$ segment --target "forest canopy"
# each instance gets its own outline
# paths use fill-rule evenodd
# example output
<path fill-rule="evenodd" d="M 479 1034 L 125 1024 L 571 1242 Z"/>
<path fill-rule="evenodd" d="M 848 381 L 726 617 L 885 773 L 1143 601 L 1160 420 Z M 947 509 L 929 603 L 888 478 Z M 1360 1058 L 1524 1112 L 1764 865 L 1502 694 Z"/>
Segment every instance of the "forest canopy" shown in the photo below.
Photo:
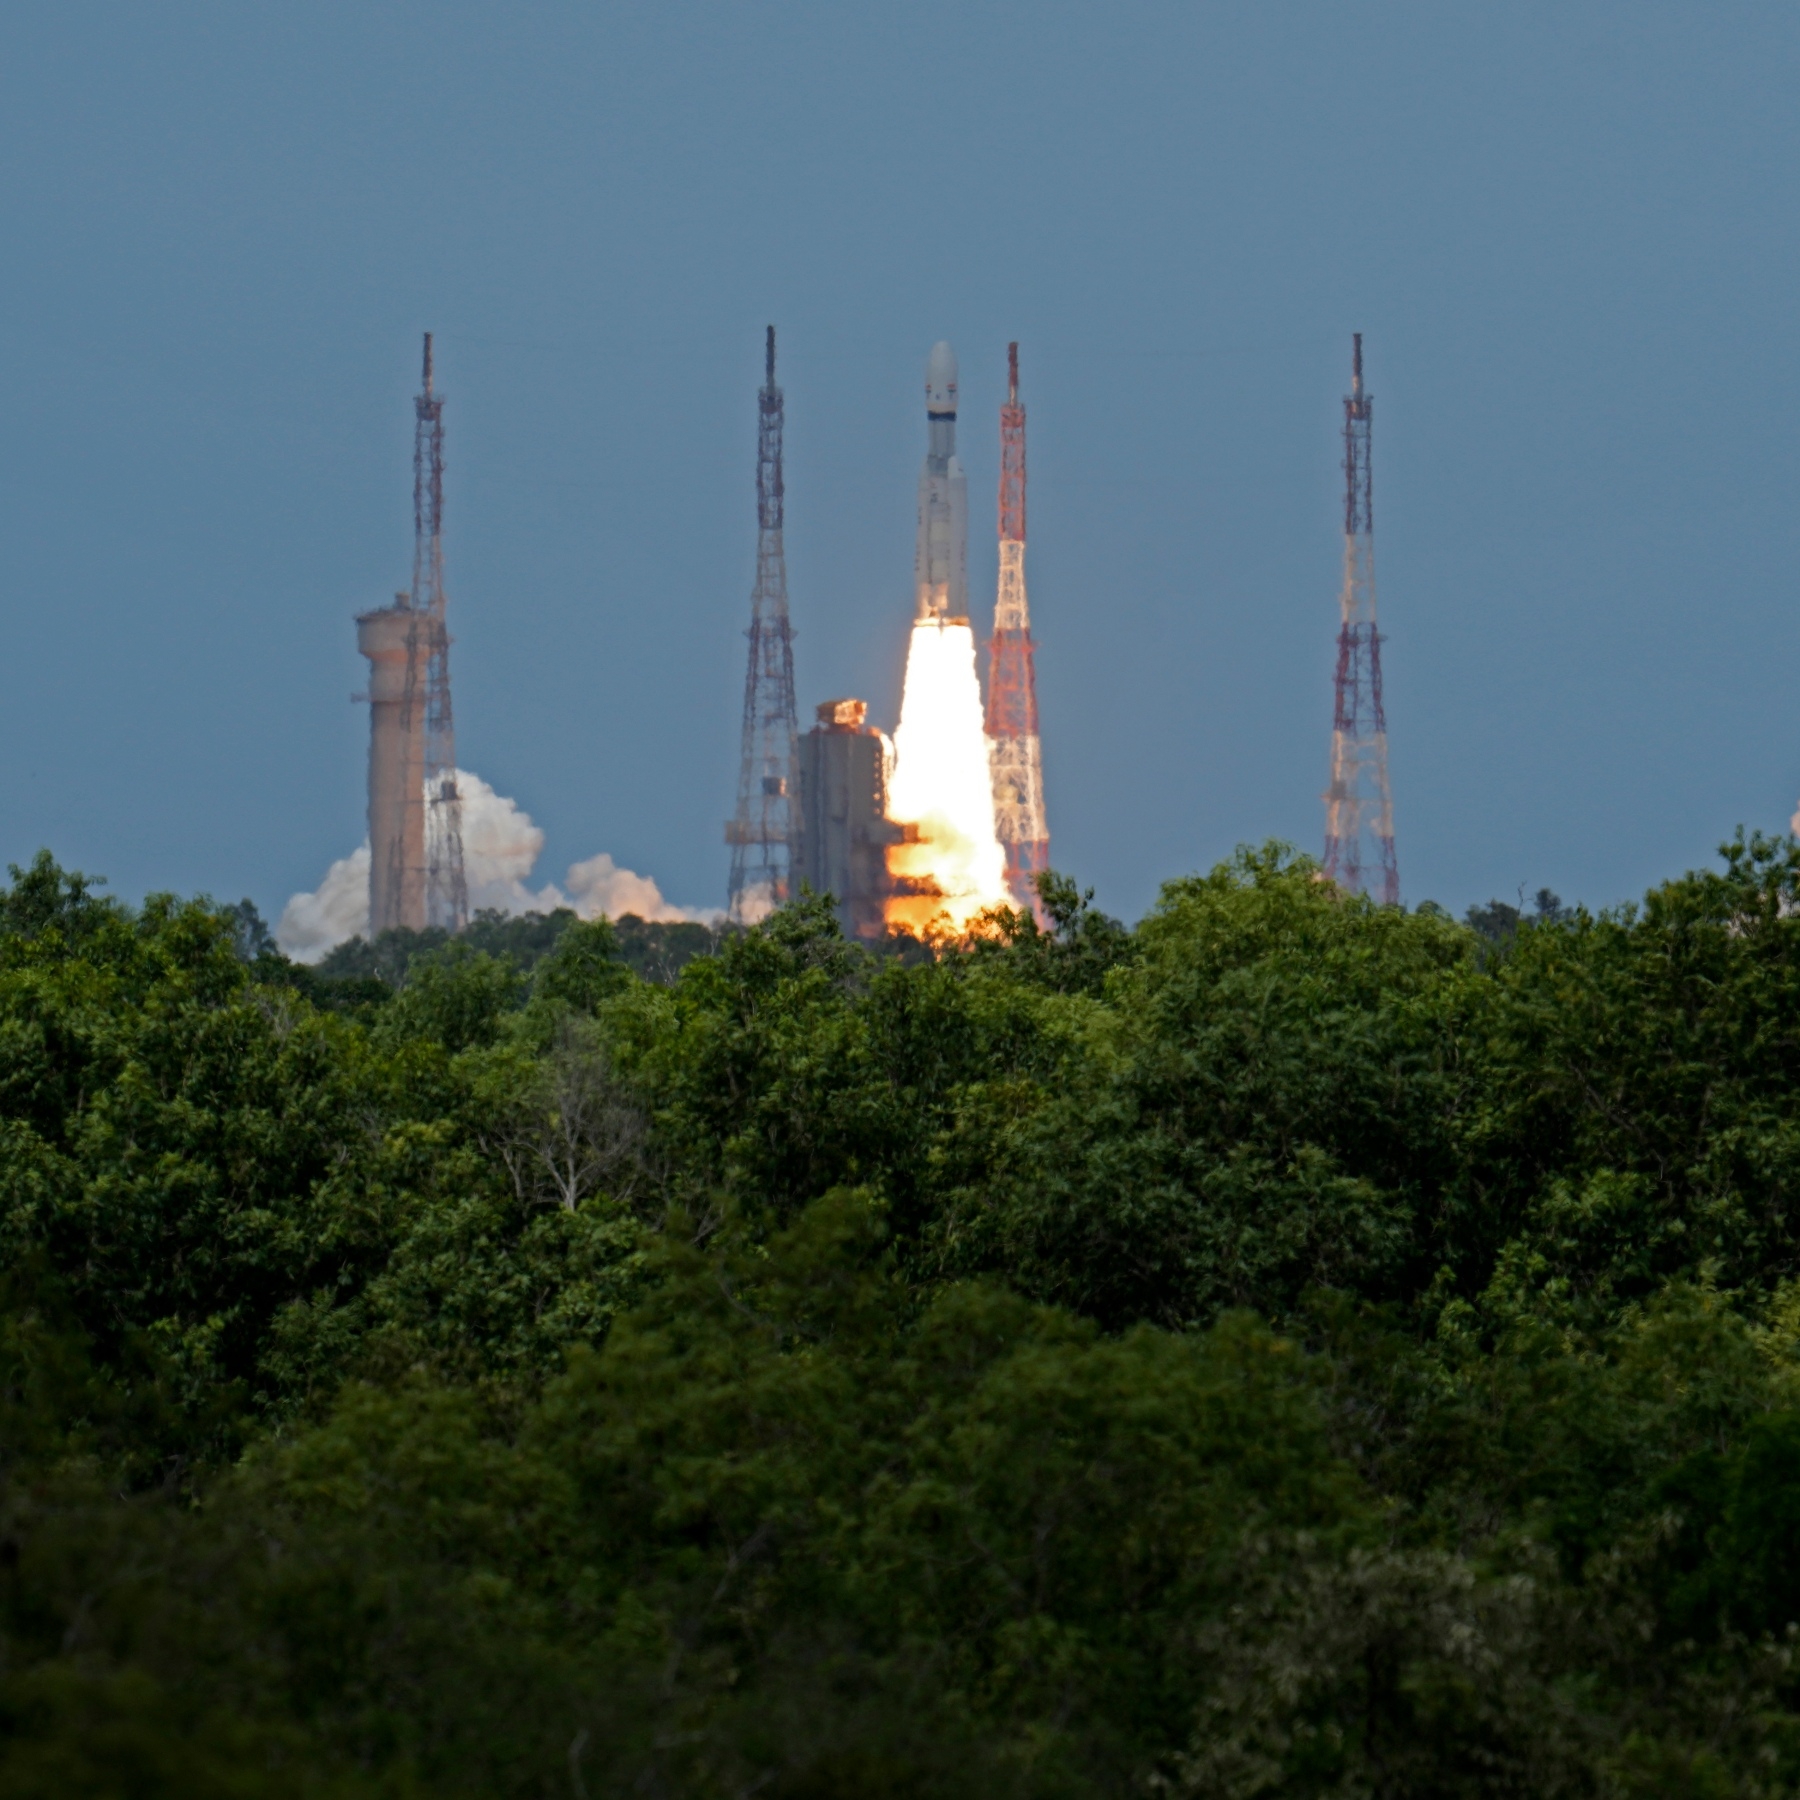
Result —
<path fill-rule="evenodd" d="M 1347 898 L 1279 845 L 1170 884 L 1135 929 L 1046 877 L 1047 928 L 1008 914 L 968 945 L 881 955 L 844 940 L 824 899 L 803 898 L 750 931 L 490 918 L 456 941 L 380 939 L 306 970 L 279 955 L 251 908 L 157 895 L 134 909 L 44 854 L 0 895 L 0 1790 L 11 1796 L 929 1796 L 1778 1796 L 1800 1785 L 1800 846 L 1740 834 L 1719 861 L 1597 917 L 1548 894 L 1454 918 Z"/>

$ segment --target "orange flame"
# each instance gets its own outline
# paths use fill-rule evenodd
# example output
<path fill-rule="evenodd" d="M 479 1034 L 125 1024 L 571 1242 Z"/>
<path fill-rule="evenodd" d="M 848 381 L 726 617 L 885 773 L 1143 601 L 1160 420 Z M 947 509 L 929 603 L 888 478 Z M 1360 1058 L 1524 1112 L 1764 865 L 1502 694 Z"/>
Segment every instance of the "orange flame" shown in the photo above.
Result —
<path fill-rule="evenodd" d="M 942 921 L 961 933 L 987 908 L 1009 904 L 1003 853 L 995 832 L 988 740 L 985 735 L 972 629 L 966 619 L 924 619 L 913 626 L 899 723 L 894 734 L 895 761 L 888 788 L 888 816 L 916 828 L 916 840 L 891 847 L 887 865 L 900 891 L 885 905 L 887 921 L 922 933 Z"/>

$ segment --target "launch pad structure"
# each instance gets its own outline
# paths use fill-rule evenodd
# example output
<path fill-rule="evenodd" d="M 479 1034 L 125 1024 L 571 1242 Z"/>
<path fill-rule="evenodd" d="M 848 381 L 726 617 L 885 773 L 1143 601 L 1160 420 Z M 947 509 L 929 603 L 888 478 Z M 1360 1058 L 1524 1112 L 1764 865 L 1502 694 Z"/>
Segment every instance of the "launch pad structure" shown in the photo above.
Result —
<path fill-rule="evenodd" d="M 1335 692 L 1330 783 L 1324 796 L 1327 818 L 1323 867 L 1325 875 L 1348 893 L 1372 891 L 1383 905 L 1399 904 L 1400 895 L 1387 762 L 1387 738 L 1375 589 L 1372 516 L 1372 400 L 1363 387 L 1362 336 L 1353 336 L 1352 392 L 1344 399 L 1345 542 Z"/>
<path fill-rule="evenodd" d="M 917 840 L 917 828 L 899 824 L 887 818 L 887 777 L 891 746 L 882 733 L 866 724 L 867 705 L 858 698 L 828 701 L 816 709 L 817 724 L 799 740 L 800 806 L 796 856 L 798 879 L 816 893 L 833 895 L 841 925 L 848 937 L 879 940 L 887 932 L 886 904 L 894 885 L 887 869 L 888 847 Z"/>
<path fill-rule="evenodd" d="M 926 368 L 927 453 L 919 477 L 914 620 L 900 720 L 892 741 L 868 724 L 866 702 L 848 698 L 825 702 L 805 736 L 798 734 L 783 544 L 783 397 L 775 379 L 775 334 L 770 326 L 759 402 L 757 574 L 749 635 L 737 807 L 724 835 L 732 850 L 728 914 L 735 923 L 751 924 L 802 890 L 830 896 L 846 936 L 876 941 L 894 927 L 897 904 L 924 918 L 973 894 L 1035 906 L 1032 878 L 1047 861 L 1030 626 L 1024 587 L 1024 410 L 1017 391 L 1017 345 L 1011 346 L 1009 397 L 1002 414 L 1001 577 L 986 707 L 979 691 L 967 597 L 967 480 L 956 451 L 959 368 L 948 342 L 934 344 Z M 920 860 L 913 848 L 938 844 L 941 836 L 952 861 Z M 1004 799 L 1013 842 L 1002 844 L 995 817 Z M 914 743 L 918 769 L 901 749 L 909 730 L 930 734 Z M 913 769 L 911 797 L 900 789 Z"/>
<path fill-rule="evenodd" d="M 421 929 L 431 924 L 456 933 L 468 924 L 468 909 L 450 684 L 442 535 L 443 487 L 443 398 L 434 387 L 432 335 L 424 334 L 422 390 L 415 400 L 413 585 L 389 606 L 358 615 L 358 649 L 370 662 L 371 729 L 368 780 L 368 820 L 370 844 L 369 936 L 394 928 Z"/>

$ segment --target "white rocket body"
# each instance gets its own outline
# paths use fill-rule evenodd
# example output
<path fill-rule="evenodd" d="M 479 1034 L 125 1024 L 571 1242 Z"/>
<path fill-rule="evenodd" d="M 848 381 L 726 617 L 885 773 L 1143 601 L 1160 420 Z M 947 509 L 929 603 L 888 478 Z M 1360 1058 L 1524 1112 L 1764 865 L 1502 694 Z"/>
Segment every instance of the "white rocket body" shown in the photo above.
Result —
<path fill-rule="evenodd" d="M 967 582 L 967 490 L 965 473 L 955 454 L 958 367 L 952 347 L 941 341 L 931 350 L 926 375 L 929 450 L 920 477 L 916 560 L 917 620 L 968 621 Z"/>

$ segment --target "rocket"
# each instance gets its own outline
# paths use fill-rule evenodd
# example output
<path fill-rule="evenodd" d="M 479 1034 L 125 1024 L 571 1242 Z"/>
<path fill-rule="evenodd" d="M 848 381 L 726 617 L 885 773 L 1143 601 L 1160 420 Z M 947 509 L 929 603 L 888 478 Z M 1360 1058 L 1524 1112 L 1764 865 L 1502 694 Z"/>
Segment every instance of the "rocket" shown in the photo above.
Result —
<path fill-rule="evenodd" d="M 920 477 L 915 568 L 917 598 L 916 621 L 967 624 L 967 494 L 965 473 L 954 451 L 959 367 L 949 343 L 940 341 L 931 350 L 926 369 L 926 403 L 930 447 Z"/>

